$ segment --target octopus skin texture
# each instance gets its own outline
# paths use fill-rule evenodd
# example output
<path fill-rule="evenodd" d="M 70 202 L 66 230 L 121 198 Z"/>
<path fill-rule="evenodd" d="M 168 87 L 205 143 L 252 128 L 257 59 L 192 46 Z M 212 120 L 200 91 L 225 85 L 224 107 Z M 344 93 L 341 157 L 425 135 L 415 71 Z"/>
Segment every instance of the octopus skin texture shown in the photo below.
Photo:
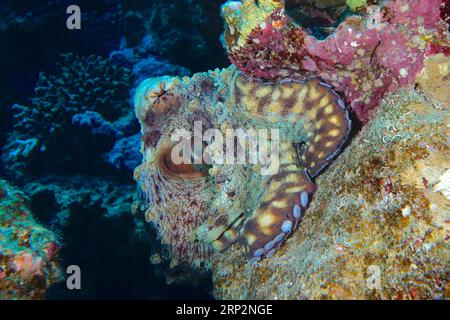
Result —
<path fill-rule="evenodd" d="M 156 230 L 171 267 L 186 264 L 197 269 L 208 265 L 209 258 L 217 252 L 224 252 L 234 243 L 238 243 L 247 258 L 253 262 L 271 256 L 297 227 L 309 204 L 316 189 L 311 179 L 318 175 L 340 151 L 348 137 L 351 127 L 349 115 L 343 102 L 330 86 L 316 78 L 301 81 L 288 79 L 277 82 L 265 82 L 247 77 L 232 66 L 226 69 L 195 74 L 192 78 L 177 78 L 167 77 L 148 79 L 139 86 L 135 99 L 135 112 L 141 124 L 143 162 L 135 171 L 135 179 L 138 185 L 138 199 L 134 205 L 134 209 L 145 213 L 146 219 Z M 212 163 L 208 165 L 176 164 L 171 157 L 175 144 L 171 138 L 175 130 L 194 131 L 194 123 L 201 121 L 203 132 L 214 127 L 225 135 L 228 128 L 263 129 L 279 129 L 279 170 L 271 175 L 263 175 L 259 164 L 222 164 Z M 210 149 L 208 156 L 214 159 L 214 149 Z"/>

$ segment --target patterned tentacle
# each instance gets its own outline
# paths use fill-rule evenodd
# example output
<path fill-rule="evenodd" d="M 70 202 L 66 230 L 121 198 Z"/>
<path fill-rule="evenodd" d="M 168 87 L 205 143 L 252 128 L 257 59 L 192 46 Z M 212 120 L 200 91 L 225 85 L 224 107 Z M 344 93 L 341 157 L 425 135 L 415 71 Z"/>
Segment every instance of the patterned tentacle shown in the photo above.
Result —
<path fill-rule="evenodd" d="M 275 118 L 274 122 L 292 119 L 304 122 L 305 126 L 298 135 L 305 134 L 306 149 L 298 161 L 294 154 L 294 148 L 292 143 L 282 146 L 281 154 L 284 158 L 280 172 L 269 179 L 267 183 L 267 192 L 260 205 L 245 223 L 240 233 L 240 242 L 249 258 L 255 260 L 271 256 L 297 225 L 303 213 L 308 206 L 315 190 L 315 186 L 310 178 L 315 176 L 337 155 L 348 136 L 351 124 L 348 113 L 343 102 L 330 86 L 315 79 L 304 81 L 285 80 L 278 83 L 264 83 L 258 80 L 250 79 L 241 74 L 236 77 L 235 94 L 237 105 L 253 117 Z"/>
<path fill-rule="evenodd" d="M 235 221 L 230 224 L 226 221 L 223 222 L 224 225 L 228 225 L 228 228 L 222 233 L 220 235 L 217 239 L 213 241 L 213 248 L 218 252 L 224 252 L 234 243 L 235 243 L 239 236 L 241 227 L 242 227 L 242 223 L 244 219 L 244 215 L 242 214 L 235 219 Z"/>
<path fill-rule="evenodd" d="M 312 177 L 316 176 L 340 151 L 350 132 L 351 122 L 344 103 L 328 84 L 321 82 L 315 78 L 306 81 L 284 80 L 278 83 L 265 83 L 258 80 L 248 78 L 241 74 L 236 78 L 235 95 L 238 104 L 251 115 L 258 117 L 283 116 L 301 119 L 311 124 L 311 128 L 303 128 L 307 133 L 306 149 L 301 158 L 301 163 Z"/>
<path fill-rule="evenodd" d="M 282 144 L 280 150 L 282 155 L 280 171 L 268 179 L 265 190 L 267 190 L 260 205 L 255 211 L 252 217 L 246 221 L 241 231 L 240 238 L 240 242 L 247 257 L 254 260 L 259 260 L 263 257 L 269 257 L 274 253 L 297 226 L 304 212 L 307 208 L 311 198 L 315 190 L 315 186 L 305 170 L 301 170 L 294 162 L 295 158 L 295 151 L 291 144 Z"/>
<path fill-rule="evenodd" d="M 306 144 L 306 149 L 301 158 L 301 163 L 307 170 L 311 177 L 318 175 L 339 153 L 348 137 L 351 127 L 351 121 L 343 100 L 333 91 L 329 85 L 315 79 L 308 82 L 309 91 L 308 94 L 310 101 L 307 102 L 308 116 L 313 123 L 313 130 L 311 131 L 309 139 Z"/>

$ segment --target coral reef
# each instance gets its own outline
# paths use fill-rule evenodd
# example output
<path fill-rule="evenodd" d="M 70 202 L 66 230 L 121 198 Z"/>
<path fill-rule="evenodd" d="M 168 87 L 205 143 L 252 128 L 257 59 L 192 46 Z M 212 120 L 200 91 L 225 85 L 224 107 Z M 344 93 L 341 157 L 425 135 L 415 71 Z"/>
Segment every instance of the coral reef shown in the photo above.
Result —
<path fill-rule="evenodd" d="M 450 277 L 449 268 L 450 258 L 448 216 L 449 194 L 448 185 L 449 151 L 448 138 L 448 124 L 450 117 L 448 70 L 449 58 L 441 54 L 425 59 L 425 69 L 418 77 L 417 81 L 424 93 L 411 89 L 403 89 L 384 98 L 372 119 L 327 171 L 317 179 L 318 189 L 298 230 L 274 256 L 253 266 L 244 263 L 239 246 L 233 246 L 226 255 L 217 256 L 213 264 L 215 297 L 224 299 L 450 299 Z"/>
<path fill-rule="evenodd" d="M 351 12 L 347 7 L 344 0 L 331 0 L 333 1 L 325 0 L 292 0 L 285 3 L 286 14 L 299 24 L 309 33 L 320 39 L 327 37 L 342 19 L 342 18 L 351 13 Z"/>
<path fill-rule="evenodd" d="M 98 56 L 80 57 L 73 54 L 64 54 L 52 73 L 41 73 L 34 95 L 28 106 L 14 105 L 13 131 L 9 135 L 2 157 L 8 177 L 21 181 L 24 175 L 38 173 L 43 170 L 54 173 L 61 172 L 108 172 L 115 168 L 132 172 L 131 166 L 140 160 L 140 155 L 135 147 L 125 152 L 122 147 L 137 134 L 139 127 L 130 107 L 130 96 L 134 94 L 134 86 L 144 78 L 161 74 L 186 75 L 190 73 L 186 68 L 175 66 L 152 55 L 153 42 L 150 37 L 146 37 L 138 48 L 129 49 L 123 46 L 118 50 L 113 51 L 108 60 Z M 60 146 L 69 146 L 61 157 Z M 119 160 L 127 165 L 118 165 L 119 158 L 124 156 L 130 158 Z M 89 154 L 89 157 L 80 157 L 81 154 Z"/>
<path fill-rule="evenodd" d="M 124 32 L 126 41 L 130 47 L 136 47 L 145 36 L 151 35 L 154 39 L 156 54 L 169 59 L 171 63 L 183 66 L 195 72 L 208 70 L 217 67 L 227 66 L 228 62 L 224 51 L 218 39 L 222 31 L 222 22 L 218 14 L 222 1 L 196 0 L 177 0 L 168 2 L 164 0 L 157 0 L 150 3 L 146 0 L 127 0 L 123 1 L 124 18 Z"/>
<path fill-rule="evenodd" d="M 78 156 L 91 150 L 101 159 L 101 153 L 110 150 L 118 133 L 113 130 L 110 123 L 128 115 L 129 111 L 128 96 L 130 87 L 132 82 L 131 73 L 128 69 L 114 66 L 109 61 L 97 56 L 79 57 L 72 54 L 62 55 L 62 60 L 57 66 L 55 73 L 51 74 L 42 73 L 35 89 L 35 94 L 29 106 L 23 106 L 15 105 L 14 110 L 14 129 L 5 147 L 2 158 L 7 170 L 12 177 L 27 169 L 34 170 L 68 170 L 69 165 L 73 168 L 92 166 L 92 160 L 87 163 Z M 16 141 L 28 141 L 24 146 L 17 145 Z M 63 155 L 61 155 L 61 146 L 67 146 Z M 87 126 L 92 128 L 85 130 L 79 130 Z M 90 138 L 95 135 L 95 139 Z"/>
<path fill-rule="evenodd" d="M 7 299 L 43 299 L 48 288 L 62 279 L 58 263 L 58 255 L 60 244 L 55 234 L 38 224 L 33 218 L 26 204 L 24 194 L 11 186 L 4 180 L 0 180 L 0 300 Z"/>
<path fill-rule="evenodd" d="M 160 298 L 175 297 L 155 274 L 165 276 L 168 283 L 190 283 L 209 289 L 211 272 L 217 298 L 388 299 L 450 298 L 448 204 L 450 198 L 448 148 L 450 43 L 448 34 L 449 2 L 440 0 L 244 0 L 240 1 L 178 0 L 81 0 L 83 30 L 71 31 L 64 28 L 68 0 L 4 1 L 0 2 L 0 82 L 3 88 L 0 103 L 2 165 L 0 173 L 21 186 L 23 193 L 0 180 L 0 299 L 81 298 Z M 75 263 L 82 267 L 84 291 L 68 291 L 61 279 L 58 258 L 62 267 Z M 231 129 L 241 129 L 248 135 L 269 130 L 268 153 L 251 163 L 252 152 L 265 148 L 229 133 Z M 182 287 L 178 295 L 193 297 L 202 292 Z M 231 151 L 237 163 L 221 162 L 224 151 Z M 174 151 L 180 151 L 189 163 L 174 162 Z M 180 141 L 172 140 L 174 132 L 190 133 Z M 190 74 L 229 65 L 227 56 L 234 66 L 202 73 Z M 131 177 L 132 170 L 138 185 L 137 197 Z M 237 157 L 246 150 L 244 162 Z"/>
<path fill-rule="evenodd" d="M 154 39 L 151 35 L 146 35 L 141 41 L 137 47 L 128 47 L 125 38 L 123 38 L 119 49 L 110 53 L 109 58 L 114 64 L 131 69 L 134 80 L 133 90 L 138 85 L 144 80 L 150 77 L 157 77 L 166 75 L 171 76 L 188 76 L 191 72 L 187 68 L 177 65 L 172 64 L 165 60 L 157 56 L 157 46 Z M 131 91 L 131 96 L 134 96 L 134 90 Z"/>
<path fill-rule="evenodd" d="M 150 232 L 141 239 L 143 224 L 129 213 L 135 189 L 130 174 L 143 159 L 139 151 L 139 125 L 130 103 L 136 85 L 146 78 L 163 75 L 183 76 L 192 73 L 187 68 L 173 64 L 175 60 L 200 69 L 227 63 L 226 55 L 220 43 L 221 22 L 218 3 L 190 1 L 183 1 L 168 5 L 166 1 L 127 1 L 107 0 L 79 2 L 82 12 L 82 30 L 70 31 L 64 28 L 68 2 L 64 0 L 21 2 L 7 0 L 0 3 L 0 45 L 2 52 L 0 81 L 3 89 L 0 101 L 0 127 L 5 134 L 1 136 L 2 159 L 1 174 L 21 186 L 29 196 L 33 213 L 41 223 L 61 233 L 65 245 L 60 249 L 64 264 L 77 260 L 79 251 L 84 253 L 80 260 L 87 264 L 91 277 L 85 281 L 91 287 L 80 294 L 68 294 L 64 284 L 53 290 L 49 297 L 114 297 L 121 294 L 145 298 L 152 296 L 170 297 L 170 292 L 160 279 L 151 277 L 144 281 L 135 279 L 159 272 L 152 266 L 145 266 L 148 259 L 149 243 L 159 249 Z M 109 265 L 125 265 L 128 258 L 143 266 L 131 275 L 121 275 L 118 267 L 104 273 Z M 96 224 L 89 236 L 98 242 L 94 246 L 71 234 L 72 230 L 83 230 L 86 222 Z M 180 288 L 179 295 L 188 296 L 188 292 L 203 296 L 204 292 L 190 288 Z M 126 288 L 126 283 L 134 278 L 143 288 Z M 118 290 L 107 282 L 120 277 L 124 281 L 113 281 L 124 288 Z M 190 9 L 181 18 L 179 7 L 188 3 Z M 159 33 L 173 28 L 170 39 Z M 134 16 L 139 16 L 139 24 L 133 25 Z M 181 25 L 190 20 L 190 29 Z M 155 14 L 152 9 L 157 9 L 161 15 Z M 90 251 L 94 247 L 102 253 Z M 164 51 L 165 59 L 159 56 Z M 96 233 L 107 232 L 107 236 Z"/>
<path fill-rule="evenodd" d="M 49 175 L 39 179 L 35 179 L 24 186 L 23 189 L 30 199 L 30 207 L 37 218 L 44 223 L 50 225 L 63 226 L 67 220 L 71 215 L 71 208 L 78 206 L 86 208 L 95 206 L 104 212 L 105 217 L 121 216 L 130 214 L 130 207 L 133 200 L 133 186 L 127 183 L 111 181 L 100 178 L 92 177 L 88 178 L 81 175 L 76 175 L 68 177 L 62 177 Z"/>
<path fill-rule="evenodd" d="M 104 0 L 94 1 L 78 1 L 82 7 L 83 17 L 82 29 L 73 32 L 65 28 L 66 8 L 71 3 L 66 0 L 54 0 L 14 1 L 6 0 L 0 2 L 0 85 L 3 90 L 0 99 L 0 128 L 2 132 L 9 131 L 12 125 L 12 115 L 10 107 L 13 103 L 26 104 L 27 98 L 33 91 L 34 85 L 41 71 L 52 67 L 59 54 L 65 52 L 73 52 L 79 55 L 105 55 L 118 46 L 119 35 L 122 31 L 122 15 L 119 9 L 119 1 Z M 0 140 L 0 149 L 6 137 L 2 136 Z"/>
<path fill-rule="evenodd" d="M 140 153 L 140 145 L 141 137 L 140 133 L 135 135 L 118 140 L 107 156 L 107 161 L 112 164 L 119 169 L 124 169 L 131 172 L 142 162 L 142 157 Z"/>
<path fill-rule="evenodd" d="M 136 114 L 141 124 L 143 163 L 134 171 L 139 193 L 133 211 L 142 213 L 155 229 L 163 246 L 163 253 L 152 260 L 156 263 L 167 260 L 171 269 L 186 276 L 185 267 L 203 271 L 212 268 L 216 298 L 431 298 L 448 296 L 448 257 L 446 221 L 446 141 L 441 138 L 445 136 L 448 111 L 445 92 L 448 88 L 448 61 L 444 54 L 426 58 L 449 47 L 447 25 L 440 18 L 440 0 L 421 3 L 407 0 L 377 1 L 346 1 L 347 10 L 343 1 L 317 1 L 246 0 L 226 2 L 222 10 L 226 25 L 224 40 L 234 67 L 197 74 L 190 78 L 164 77 L 147 79 L 138 87 L 135 99 Z M 262 174 L 268 163 L 250 164 L 245 162 L 231 165 L 217 161 L 223 147 L 215 135 L 209 136 L 211 128 L 224 137 L 229 129 L 279 129 L 279 171 L 268 177 Z M 329 171 L 316 178 L 341 151 L 349 135 L 351 124 L 345 101 L 364 124 L 374 117 Z M 317 32 L 312 25 L 303 27 L 320 7 L 324 9 L 320 18 L 329 22 L 330 34 L 322 40 L 308 33 Z M 374 289 L 365 281 L 373 268 L 383 271 L 383 287 Z M 277 252 L 298 224 L 301 230 Z M 187 162 L 174 162 L 174 155 L 181 151 Z M 173 138 L 180 130 L 189 135 L 180 141 Z M 249 143 L 237 140 L 237 148 L 248 149 Z M 410 243 L 416 251 L 423 254 L 411 255 Z M 421 93 L 412 88 L 416 83 Z"/>
<path fill-rule="evenodd" d="M 366 0 L 346 0 L 345 2 L 349 8 L 355 11 L 360 8 L 365 6 L 366 5 L 368 1 Z"/>
<path fill-rule="evenodd" d="M 185 287 L 177 288 L 175 294 L 165 283 L 164 277 L 152 276 L 159 273 L 159 266 L 153 266 L 148 261 L 150 254 L 158 252 L 159 246 L 151 230 L 147 229 L 142 216 L 133 216 L 129 211 L 135 192 L 135 185 L 116 181 L 82 175 L 66 177 L 50 176 L 37 179 L 25 185 L 24 190 L 29 199 L 30 208 L 37 220 L 61 234 L 63 243 L 60 251 L 61 263 L 64 269 L 71 264 L 79 265 L 83 273 L 82 290 L 68 291 L 65 282 L 56 284 L 47 290 L 46 299 L 107 299 L 134 298 L 138 299 L 151 298 L 158 299 L 180 297 L 210 298 L 202 290 Z M 123 272 L 128 269 L 133 265 L 133 272 Z"/>
<path fill-rule="evenodd" d="M 254 261 L 271 256 L 295 228 L 312 197 L 315 187 L 310 178 L 314 177 L 328 165 L 339 152 L 349 133 L 351 122 L 343 102 L 330 86 L 316 79 L 305 81 L 284 80 L 277 83 L 267 83 L 246 77 L 234 68 L 196 74 L 191 78 L 164 77 L 147 79 L 138 87 L 135 99 L 136 113 L 141 124 L 143 163 L 135 170 L 135 178 L 138 183 L 138 201 L 134 204 L 136 211 L 144 211 L 146 218 L 156 229 L 173 268 L 186 264 L 196 268 L 208 267 L 208 260 L 214 251 L 224 252 L 233 242 L 238 241 L 244 249 L 247 257 Z M 230 164 L 217 160 L 217 153 L 224 147 L 218 143 L 206 143 L 205 154 L 199 151 L 203 160 L 194 164 L 173 162 L 173 153 L 176 147 L 172 135 L 178 130 L 196 131 L 196 122 L 201 122 L 201 134 L 210 129 L 218 129 L 225 137 L 229 128 L 259 130 L 278 129 L 280 141 L 280 158 L 272 162 Z M 248 150 L 250 142 L 240 139 L 237 144 Z M 204 162 L 205 158 L 216 159 L 210 163 Z"/>
<path fill-rule="evenodd" d="M 231 61 L 246 75 L 264 80 L 278 80 L 286 78 L 303 79 L 313 75 L 318 76 L 335 87 L 363 123 L 367 122 L 372 112 L 386 94 L 413 83 L 416 76 L 423 66 L 423 60 L 430 49 L 448 50 L 449 45 L 447 27 L 446 23 L 440 19 L 440 10 L 441 0 L 420 1 L 406 0 L 391 0 L 379 5 L 365 5 L 362 15 L 351 15 L 333 29 L 332 33 L 323 40 L 318 39 L 294 19 L 287 14 L 294 9 L 284 6 L 302 6 L 302 1 L 262 0 L 227 1 L 222 10 L 226 25 L 224 40 Z M 359 6 L 356 1 L 350 1 L 350 6 L 354 8 Z"/>

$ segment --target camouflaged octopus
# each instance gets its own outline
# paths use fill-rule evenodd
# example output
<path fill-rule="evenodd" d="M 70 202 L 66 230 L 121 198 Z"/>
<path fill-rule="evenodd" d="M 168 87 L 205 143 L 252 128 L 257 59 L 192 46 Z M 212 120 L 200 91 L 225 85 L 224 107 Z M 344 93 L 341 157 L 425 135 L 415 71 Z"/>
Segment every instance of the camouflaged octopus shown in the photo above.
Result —
<path fill-rule="evenodd" d="M 311 179 L 318 175 L 340 151 L 349 134 L 351 123 L 348 112 L 343 102 L 330 86 L 316 78 L 307 79 L 303 81 L 285 80 L 275 83 L 265 83 L 259 80 L 247 78 L 232 66 L 226 69 L 196 74 L 191 78 L 164 77 L 148 79 L 139 86 L 135 99 L 135 110 L 141 124 L 143 162 L 135 171 L 135 179 L 138 184 L 138 199 L 135 204 L 135 208 L 145 213 L 146 220 L 154 226 L 173 268 L 186 263 L 193 267 L 207 266 L 210 257 L 217 252 L 224 252 L 232 244 L 237 242 L 248 259 L 254 262 L 271 256 L 297 227 L 315 192 L 315 186 Z M 195 121 L 202 121 L 203 129 L 214 128 L 224 131 L 228 128 L 277 128 L 280 133 L 280 168 L 277 174 L 268 176 L 260 175 L 260 166 L 247 164 L 198 166 L 186 164 L 175 164 L 170 157 L 174 143 L 170 138 L 175 129 L 183 128 L 192 132 Z"/>

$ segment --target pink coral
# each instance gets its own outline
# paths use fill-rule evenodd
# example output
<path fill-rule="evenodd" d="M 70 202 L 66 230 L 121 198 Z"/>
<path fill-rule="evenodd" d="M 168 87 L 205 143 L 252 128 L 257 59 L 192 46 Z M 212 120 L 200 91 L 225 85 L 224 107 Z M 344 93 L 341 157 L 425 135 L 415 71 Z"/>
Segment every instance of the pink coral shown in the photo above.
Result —
<path fill-rule="evenodd" d="M 33 276 L 37 275 L 42 274 L 43 262 L 41 257 L 35 257 L 28 253 L 23 253 L 17 256 L 13 262 L 13 266 L 15 271 L 21 273 L 24 279 L 29 279 L 33 278 Z"/>
<path fill-rule="evenodd" d="M 285 14 L 283 1 L 279 1 L 280 5 L 248 34 L 240 33 L 240 23 L 246 19 L 245 15 L 240 15 L 238 20 L 226 19 L 230 11 L 225 4 L 224 13 L 228 26 L 225 32 L 225 41 L 231 61 L 243 72 L 249 76 L 271 81 L 286 78 L 302 79 L 313 75 L 318 76 L 333 85 L 351 107 L 362 122 L 367 122 L 373 109 L 378 106 L 379 102 L 386 94 L 404 86 L 411 85 L 423 66 L 423 61 L 432 46 L 434 52 L 448 52 L 449 44 L 447 30 L 448 26 L 441 18 L 441 0 L 420 1 L 408 0 L 390 0 L 383 6 L 370 6 L 366 8 L 366 17 L 350 16 L 326 39 L 320 40 L 308 34 L 289 17 Z M 233 10 L 240 10 L 239 5 Z"/>

